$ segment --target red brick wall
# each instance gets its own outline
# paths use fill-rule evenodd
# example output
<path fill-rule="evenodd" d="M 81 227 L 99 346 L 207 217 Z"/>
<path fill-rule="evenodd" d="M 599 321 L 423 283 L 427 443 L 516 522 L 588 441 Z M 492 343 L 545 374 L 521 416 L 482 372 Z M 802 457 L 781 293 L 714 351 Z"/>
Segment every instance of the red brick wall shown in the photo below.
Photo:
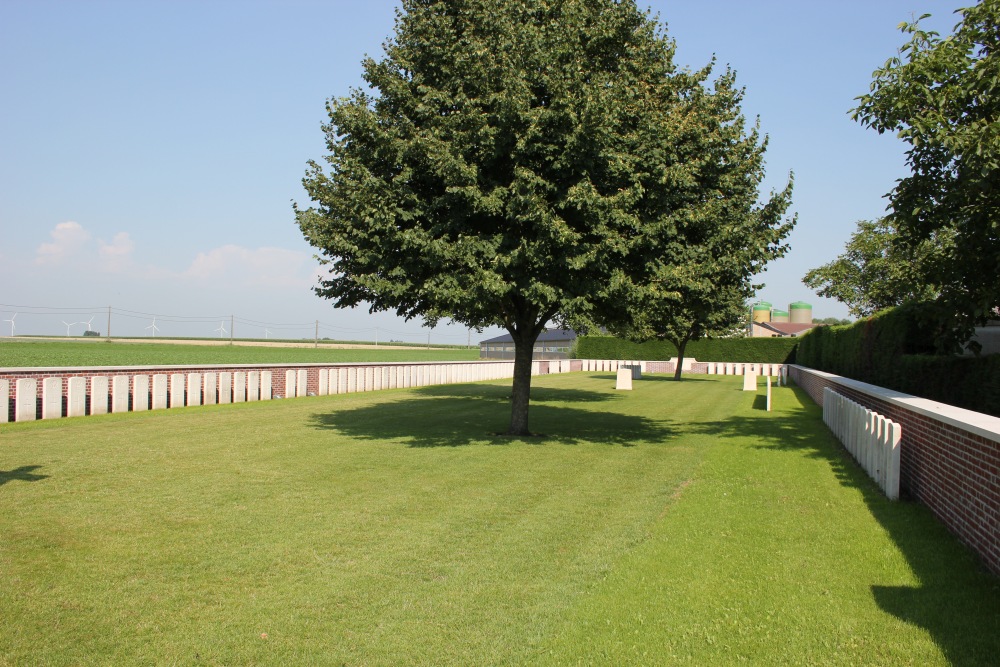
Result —
<path fill-rule="evenodd" d="M 791 366 L 790 374 L 794 382 L 806 391 L 817 404 L 822 405 L 824 387 L 828 387 L 902 425 L 900 488 L 901 494 L 924 504 L 954 533 L 981 556 L 989 569 L 1000 575 L 1000 432 L 993 436 L 971 425 L 956 424 L 954 418 L 938 418 L 924 410 L 913 409 L 895 398 L 913 399 L 895 391 L 882 396 L 862 384 L 823 374 L 798 366 Z M 965 412 L 942 405 L 951 414 Z M 933 410 L 934 402 L 922 401 Z"/>

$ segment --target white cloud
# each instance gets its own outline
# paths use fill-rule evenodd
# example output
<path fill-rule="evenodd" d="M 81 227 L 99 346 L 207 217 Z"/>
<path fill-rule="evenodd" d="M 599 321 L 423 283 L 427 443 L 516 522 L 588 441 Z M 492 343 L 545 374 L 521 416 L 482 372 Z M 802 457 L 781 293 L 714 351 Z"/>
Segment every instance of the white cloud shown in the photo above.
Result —
<path fill-rule="evenodd" d="M 98 243 L 98 253 L 101 269 L 107 272 L 118 272 L 127 269 L 131 264 L 131 254 L 134 248 L 134 244 L 127 232 L 117 233 L 109 244 L 101 239 Z"/>
<path fill-rule="evenodd" d="M 198 254 L 184 274 L 188 279 L 225 281 L 234 286 L 275 287 L 294 287 L 309 286 L 313 284 L 312 257 L 307 253 L 279 248 L 267 247 L 252 249 L 230 244 Z"/>
<path fill-rule="evenodd" d="M 51 243 L 43 243 L 38 247 L 35 260 L 35 264 L 54 264 L 65 260 L 76 254 L 86 245 L 90 238 L 90 234 L 78 223 L 74 221 L 68 221 L 57 224 L 50 234 L 53 240 Z"/>

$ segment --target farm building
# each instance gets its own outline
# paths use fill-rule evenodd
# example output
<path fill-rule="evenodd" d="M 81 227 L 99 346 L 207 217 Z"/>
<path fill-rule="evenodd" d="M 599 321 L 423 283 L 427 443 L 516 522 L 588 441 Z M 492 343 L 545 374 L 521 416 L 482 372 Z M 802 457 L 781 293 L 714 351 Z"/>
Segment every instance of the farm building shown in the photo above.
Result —
<path fill-rule="evenodd" d="M 576 331 L 564 329 L 542 331 L 536 341 L 532 355 L 534 359 L 567 359 L 571 357 L 571 351 L 577 337 Z M 514 359 L 514 343 L 510 334 L 505 334 L 500 336 L 480 342 L 480 359 Z"/>

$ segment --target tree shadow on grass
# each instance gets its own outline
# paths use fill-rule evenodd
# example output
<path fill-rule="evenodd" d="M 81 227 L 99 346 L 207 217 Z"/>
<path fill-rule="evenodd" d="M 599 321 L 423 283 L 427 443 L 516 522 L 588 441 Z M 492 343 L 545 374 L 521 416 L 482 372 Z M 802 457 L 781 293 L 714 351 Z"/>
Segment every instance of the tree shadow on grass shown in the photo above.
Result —
<path fill-rule="evenodd" d="M 435 385 L 411 389 L 416 395 L 428 397 L 440 397 L 463 398 L 509 404 L 511 397 L 511 387 L 507 385 L 496 385 L 473 383 L 465 384 Z M 532 386 L 530 398 L 532 404 L 549 402 L 570 403 L 596 403 L 622 400 L 623 396 L 619 394 L 571 388 L 547 387 Z M 614 377 L 610 376 L 610 386 L 614 386 Z"/>
<path fill-rule="evenodd" d="M 1000 657 L 1000 579 L 985 571 L 979 558 L 946 529 L 926 507 L 914 502 L 890 501 L 823 424 L 821 409 L 801 390 L 789 391 L 782 389 L 780 401 L 795 401 L 795 409 L 819 423 L 813 428 L 802 419 L 787 419 L 780 413 L 756 413 L 751 416 L 735 416 L 721 422 L 689 425 L 689 430 L 723 438 L 753 438 L 761 449 L 792 452 L 826 461 L 841 484 L 858 490 L 870 511 L 901 551 L 919 582 L 918 586 L 871 586 L 873 598 L 883 610 L 906 622 L 927 630 L 952 665 L 997 665 Z"/>
<path fill-rule="evenodd" d="M 622 400 L 618 395 L 580 390 L 553 388 L 532 389 L 532 403 L 529 414 L 530 428 L 535 435 L 527 437 L 504 436 L 510 417 L 510 388 L 493 385 L 470 384 L 426 387 L 398 400 L 369 404 L 361 407 L 314 414 L 311 419 L 315 428 L 331 430 L 356 439 L 376 442 L 401 441 L 411 447 L 456 447 L 477 443 L 507 444 L 518 442 L 573 445 L 583 443 L 596 443 L 617 446 L 633 446 L 645 444 L 661 444 L 676 433 L 669 422 L 646 417 L 583 407 L 583 405 Z"/>
<path fill-rule="evenodd" d="M 12 481 L 16 481 L 33 482 L 48 479 L 48 475 L 35 474 L 34 471 L 39 469 L 43 466 L 35 465 L 28 465 L 13 469 L 9 471 L 0 470 L 0 486 Z"/>

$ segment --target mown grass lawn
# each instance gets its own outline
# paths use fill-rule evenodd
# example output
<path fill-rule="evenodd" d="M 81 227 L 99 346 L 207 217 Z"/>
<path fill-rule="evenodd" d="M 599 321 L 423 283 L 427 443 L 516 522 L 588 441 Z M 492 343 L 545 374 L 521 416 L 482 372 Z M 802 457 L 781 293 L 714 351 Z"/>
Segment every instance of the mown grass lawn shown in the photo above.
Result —
<path fill-rule="evenodd" d="M 740 378 L 643 379 L 632 393 L 614 392 L 611 374 L 573 374 L 535 378 L 531 419 L 537 438 L 512 439 L 493 435 L 507 425 L 509 386 L 486 383 L 5 425 L 0 431 L 0 665 L 171 664 L 261 665 L 724 664 L 880 665 L 995 664 L 1000 651 L 1000 587 L 919 505 L 886 502 L 827 433 L 814 406 L 792 389 L 776 390 L 774 412 L 763 412 L 761 397 L 741 392 Z"/>
<path fill-rule="evenodd" d="M 479 349 L 413 349 L 402 347 L 379 349 L 344 349 L 320 346 L 313 348 L 274 347 L 231 345 L 195 345 L 179 343 L 140 343 L 96 341 L 0 340 L 0 367 L 50 367 L 171 365 L 230 364 L 267 364 L 434 361 L 479 360 Z"/>

